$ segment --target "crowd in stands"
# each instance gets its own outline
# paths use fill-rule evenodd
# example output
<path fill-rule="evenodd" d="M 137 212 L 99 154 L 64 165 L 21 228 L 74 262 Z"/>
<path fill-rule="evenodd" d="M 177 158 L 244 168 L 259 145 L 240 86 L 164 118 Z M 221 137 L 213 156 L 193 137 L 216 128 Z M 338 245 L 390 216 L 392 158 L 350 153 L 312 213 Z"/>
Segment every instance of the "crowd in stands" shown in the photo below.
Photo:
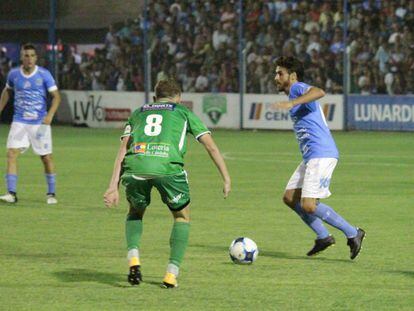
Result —
<path fill-rule="evenodd" d="M 151 79 L 152 84 L 166 76 L 174 76 L 180 81 L 184 92 L 239 92 L 239 78 L 238 1 L 166 0 L 149 1 L 148 24 L 144 25 L 142 15 L 135 20 L 126 20 L 121 26 L 110 25 L 104 41 L 104 48 L 95 50 L 94 54 L 77 54 L 75 50 L 68 48 L 64 51 L 59 70 L 60 87 L 64 89 L 93 90 L 144 91 L 144 66 L 143 29 L 147 27 L 150 53 Z M 305 81 L 324 89 L 329 93 L 342 93 L 343 82 L 344 54 L 343 31 L 344 21 L 342 0 L 246 0 L 244 4 L 244 24 L 245 90 L 249 93 L 277 93 L 274 83 L 274 68 L 271 61 L 282 55 L 299 57 L 305 64 Z M 364 94 L 414 94 L 414 0 L 369 0 L 349 1 L 348 36 L 349 92 Z"/>

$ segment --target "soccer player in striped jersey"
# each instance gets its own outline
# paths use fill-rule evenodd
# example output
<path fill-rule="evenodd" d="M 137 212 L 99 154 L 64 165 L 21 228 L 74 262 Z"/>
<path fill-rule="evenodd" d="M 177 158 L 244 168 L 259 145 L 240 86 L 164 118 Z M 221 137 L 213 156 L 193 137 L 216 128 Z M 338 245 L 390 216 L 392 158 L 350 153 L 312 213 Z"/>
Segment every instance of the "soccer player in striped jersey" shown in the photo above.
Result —
<path fill-rule="evenodd" d="M 19 154 L 23 152 L 31 145 L 34 152 L 41 157 L 44 167 L 45 175 L 48 187 L 46 198 L 47 204 L 57 204 L 55 185 L 55 168 L 52 156 L 52 147 L 51 124 L 55 113 L 60 103 L 60 96 L 54 79 L 48 70 L 36 65 L 37 59 L 36 49 L 34 45 L 30 44 L 25 44 L 21 50 L 21 59 L 22 65 L 11 70 L 8 75 L 6 86 L 3 90 L 0 99 L 0 114 L 3 109 L 9 100 L 11 91 L 14 91 L 14 114 L 7 142 L 7 169 L 6 180 L 8 193 L 0 197 L 0 201 L 10 203 L 17 203 L 17 159 Z M 49 111 L 47 111 L 47 95 L 50 94 L 52 101 Z"/>
<path fill-rule="evenodd" d="M 166 79 L 158 82 L 155 88 L 155 103 L 146 104 L 133 112 L 125 127 L 109 186 L 104 195 L 104 203 L 109 207 L 118 203 L 119 198 L 118 185 L 120 180 L 126 189 L 126 196 L 130 207 L 126 222 L 126 237 L 128 253 L 129 269 L 128 282 L 133 285 L 137 285 L 142 281 L 139 251 L 143 225 L 142 221 L 144 213 L 151 200 L 150 192 L 153 187 L 157 189 L 163 201 L 171 211 L 174 221 L 170 239 L 170 255 L 163 283 L 164 288 L 172 288 L 177 286 L 177 279 L 188 241 L 190 225 L 190 198 L 187 174 L 184 168 L 184 158 L 187 142 L 186 136 L 189 132 L 203 145 L 220 172 L 223 182 L 223 192 L 225 199 L 230 192 L 231 186 L 230 177 L 223 158 L 218 149 L 209 131 L 199 118 L 184 106 L 180 105 L 181 97 L 181 89 L 173 79 Z"/>
<path fill-rule="evenodd" d="M 303 159 L 289 180 L 283 198 L 284 203 L 294 210 L 302 219 L 317 235 L 314 246 L 306 255 L 311 256 L 315 255 L 334 244 L 335 240 L 325 227 L 322 221 L 342 231 L 347 238 L 350 249 L 350 259 L 358 257 L 365 234 L 364 230 L 351 225 L 329 206 L 319 201 L 330 196 L 329 186 L 333 172 L 338 161 L 339 155 L 336 145 L 328 127 L 322 110 L 317 100 L 325 95 L 324 91 L 318 88 L 302 82 L 304 71 L 302 63 L 294 57 L 281 57 L 275 61 L 275 82 L 279 90 L 284 91 L 289 97 L 289 101 L 280 102 L 273 105 L 278 109 L 288 109 L 294 125 L 294 130 Z"/>

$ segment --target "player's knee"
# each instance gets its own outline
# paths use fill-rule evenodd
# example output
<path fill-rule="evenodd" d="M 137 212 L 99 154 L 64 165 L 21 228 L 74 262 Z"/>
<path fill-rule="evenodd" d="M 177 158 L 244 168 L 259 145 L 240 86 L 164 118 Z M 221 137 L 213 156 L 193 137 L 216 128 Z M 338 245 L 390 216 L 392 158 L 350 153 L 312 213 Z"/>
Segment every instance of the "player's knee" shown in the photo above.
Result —
<path fill-rule="evenodd" d="M 285 204 L 290 207 L 293 208 L 294 208 L 295 203 L 293 197 L 290 195 L 284 194 L 283 198 L 282 199 L 284 203 Z"/>
<path fill-rule="evenodd" d="M 173 216 L 175 221 L 178 222 L 190 222 L 190 217 L 189 206 L 187 206 L 181 210 L 177 211 L 172 211 Z"/>
<path fill-rule="evenodd" d="M 180 213 L 174 213 L 173 216 L 175 221 L 178 222 L 190 222 L 190 216 L 188 214 Z"/>
<path fill-rule="evenodd" d="M 7 159 L 10 160 L 14 160 L 18 157 L 19 153 L 19 150 L 13 149 L 8 149 L 7 152 Z"/>
<path fill-rule="evenodd" d="M 142 220 L 142 215 L 139 215 L 135 213 L 128 213 L 128 214 L 126 218 L 127 221 Z"/>
<path fill-rule="evenodd" d="M 130 208 L 128 213 L 127 216 L 127 221 L 136 220 L 142 220 L 145 210 L 145 209 Z"/>
<path fill-rule="evenodd" d="M 52 160 L 52 155 L 50 154 L 46 154 L 48 155 L 42 155 L 41 157 L 42 161 L 48 163 L 46 162 L 51 162 Z"/>
<path fill-rule="evenodd" d="M 301 203 L 302 207 L 302 208 L 306 213 L 311 214 L 315 212 L 316 208 L 316 202 L 314 201 L 305 201 Z"/>

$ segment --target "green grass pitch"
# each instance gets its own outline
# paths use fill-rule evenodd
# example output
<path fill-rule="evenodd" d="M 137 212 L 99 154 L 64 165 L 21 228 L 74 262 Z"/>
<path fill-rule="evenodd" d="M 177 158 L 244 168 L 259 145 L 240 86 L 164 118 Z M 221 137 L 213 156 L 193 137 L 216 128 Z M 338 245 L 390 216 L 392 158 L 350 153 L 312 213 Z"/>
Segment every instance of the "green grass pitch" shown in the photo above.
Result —
<path fill-rule="evenodd" d="M 300 161 L 297 145 L 292 132 L 214 131 L 214 138 L 225 156 L 233 181 L 233 190 L 227 201 L 222 198 L 220 177 L 202 146 L 190 139 L 186 162 L 192 197 L 192 223 L 189 246 L 181 271 L 178 290 L 164 290 L 159 287 L 167 262 L 169 249 L 168 242 L 173 219 L 155 191 L 145 218 L 141 252 L 144 282 L 138 287 L 130 287 L 126 281 L 127 266 L 124 238 L 124 222 L 127 206 L 123 196 L 118 209 L 104 209 L 102 196 L 108 184 L 119 143 L 120 130 L 102 130 L 56 126 L 54 130 L 54 154 L 58 175 L 58 206 L 45 205 L 46 184 L 40 160 L 30 150 L 19 158 L 18 205 L 0 205 L 0 310 L 395 310 L 413 310 L 414 306 L 414 155 L 414 133 L 335 132 L 334 136 L 342 155 L 331 184 L 332 197 L 325 201 L 352 223 L 365 229 L 367 234 L 362 253 L 354 262 L 350 260 L 345 238 L 337 229 L 329 228 L 337 240 L 336 246 L 313 258 L 307 258 L 305 254 L 313 244 L 314 235 L 293 212 L 283 205 L 281 199 L 286 182 Z M 250 266 L 237 266 L 228 258 L 228 246 L 237 236 L 247 236 L 257 242 L 260 252 L 257 262 Z M 8 128 L 4 124 L 0 128 L 0 147 L 5 145 Z M 5 171 L 5 146 L 0 157 L 2 176 Z M 1 189 L 6 190 L 2 180 Z"/>

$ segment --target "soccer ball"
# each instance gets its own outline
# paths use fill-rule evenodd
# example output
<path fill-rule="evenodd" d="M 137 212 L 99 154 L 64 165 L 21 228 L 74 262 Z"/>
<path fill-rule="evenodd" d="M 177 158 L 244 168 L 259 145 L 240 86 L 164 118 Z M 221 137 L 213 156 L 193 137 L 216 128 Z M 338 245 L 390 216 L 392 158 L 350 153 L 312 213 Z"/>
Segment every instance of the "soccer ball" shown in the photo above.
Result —
<path fill-rule="evenodd" d="M 233 240 L 229 248 L 229 254 L 232 261 L 237 264 L 252 264 L 257 258 L 259 251 L 255 242 L 247 237 L 240 237 L 234 240 Z"/>

